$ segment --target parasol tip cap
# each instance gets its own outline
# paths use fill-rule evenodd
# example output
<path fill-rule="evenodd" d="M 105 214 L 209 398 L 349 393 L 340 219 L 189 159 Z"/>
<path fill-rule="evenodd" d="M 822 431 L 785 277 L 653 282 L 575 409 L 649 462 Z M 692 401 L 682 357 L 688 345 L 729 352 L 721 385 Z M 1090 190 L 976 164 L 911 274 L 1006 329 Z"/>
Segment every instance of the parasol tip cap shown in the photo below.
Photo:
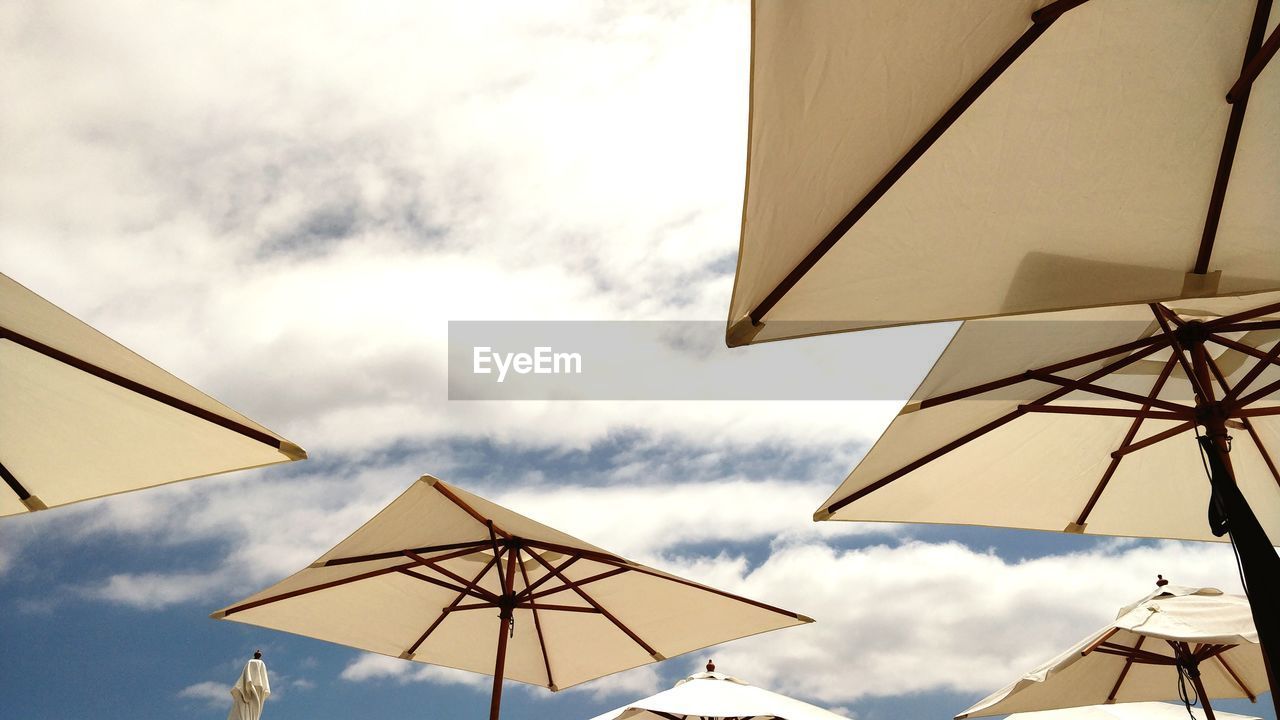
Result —
<path fill-rule="evenodd" d="M 1158 574 L 1156 584 L 1157 587 L 1164 587 L 1168 585 L 1169 581 L 1161 576 L 1163 575 Z"/>
<path fill-rule="evenodd" d="M 751 343 L 763 328 L 763 323 L 758 324 L 751 319 L 750 315 L 746 315 L 731 324 L 726 333 L 726 345 L 731 348 L 740 347 Z"/>
<path fill-rule="evenodd" d="M 41 499 L 34 495 L 28 495 L 28 497 L 21 499 L 21 501 L 25 508 L 30 512 L 34 512 L 48 509 L 48 507 Z"/>
<path fill-rule="evenodd" d="M 286 440 L 281 440 L 278 448 L 279 452 L 285 456 L 291 461 L 298 461 L 308 459 L 308 455 L 304 448 Z"/>
<path fill-rule="evenodd" d="M 253 659 L 257 659 L 260 660 L 262 657 L 262 653 L 260 650 L 256 649 L 255 650 L 253 654 Z"/>
<path fill-rule="evenodd" d="M 709 659 L 705 667 L 707 672 L 715 672 L 716 667 L 713 660 Z"/>

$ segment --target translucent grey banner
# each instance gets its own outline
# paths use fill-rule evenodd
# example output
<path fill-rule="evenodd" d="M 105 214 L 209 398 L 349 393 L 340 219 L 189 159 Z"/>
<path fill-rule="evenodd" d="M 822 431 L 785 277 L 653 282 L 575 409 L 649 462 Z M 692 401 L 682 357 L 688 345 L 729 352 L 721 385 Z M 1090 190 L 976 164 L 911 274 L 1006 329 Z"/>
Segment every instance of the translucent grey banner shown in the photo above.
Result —
<path fill-rule="evenodd" d="M 449 400 L 611 400 L 907 400 L 955 331 L 955 324 L 938 325 L 825 336 L 730 349 L 725 344 L 724 321 L 450 321 L 448 334 Z"/>
<path fill-rule="evenodd" d="M 1175 420 L 1190 418 L 1198 404 L 1196 387 L 1208 381 L 1211 404 L 1220 399 L 1235 408 L 1276 404 L 1272 396 L 1280 391 L 1280 323 L 1179 320 L 1167 333 L 1152 320 L 1054 320 L 1009 318 L 903 327 L 848 333 L 833 325 L 831 334 L 732 348 L 725 347 L 725 323 L 718 321 L 449 322 L 449 399 L 467 400 L 835 400 L 951 402 L 955 400 L 1016 402 L 1038 412 L 1040 403 L 1133 405 L 1138 407 L 1093 413 Z M 1189 383 L 1186 373 L 1198 351 L 1204 378 Z M 1240 416 L 1280 413 L 1255 407 Z M 802 330 L 820 333 L 823 327 L 807 322 Z"/>

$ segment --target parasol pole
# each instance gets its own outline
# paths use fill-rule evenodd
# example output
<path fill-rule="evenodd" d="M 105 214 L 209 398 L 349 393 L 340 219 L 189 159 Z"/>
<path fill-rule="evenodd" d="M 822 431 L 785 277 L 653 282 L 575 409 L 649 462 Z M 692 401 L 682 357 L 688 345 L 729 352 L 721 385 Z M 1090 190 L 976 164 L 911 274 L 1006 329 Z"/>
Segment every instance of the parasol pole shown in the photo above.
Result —
<path fill-rule="evenodd" d="M 1231 411 L 1227 403 L 1215 400 L 1210 377 L 1209 359 L 1204 345 L 1205 333 L 1199 323 L 1193 322 L 1178 329 L 1179 341 L 1189 351 L 1194 376 L 1191 383 L 1195 388 L 1197 421 L 1205 427 L 1205 435 L 1199 439 L 1209 465 L 1212 490 L 1209 524 L 1216 535 L 1223 532 L 1214 520 L 1216 512 L 1221 514 L 1239 558 L 1241 572 L 1266 667 L 1273 705 L 1280 716 L 1280 694 L 1275 691 L 1275 669 L 1280 666 L 1280 612 L 1265 603 L 1264 598 L 1275 598 L 1280 591 L 1280 558 L 1236 482 L 1230 458 L 1231 443 L 1226 423 Z"/>
<path fill-rule="evenodd" d="M 507 559 L 507 567 L 503 585 L 503 593 L 499 600 L 500 620 L 491 703 L 490 720 L 499 720 L 500 705 L 508 639 L 512 631 L 512 623 L 515 600 L 513 590 L 516 558 L 519 550 L 511 544 L 506 547 Z"/>

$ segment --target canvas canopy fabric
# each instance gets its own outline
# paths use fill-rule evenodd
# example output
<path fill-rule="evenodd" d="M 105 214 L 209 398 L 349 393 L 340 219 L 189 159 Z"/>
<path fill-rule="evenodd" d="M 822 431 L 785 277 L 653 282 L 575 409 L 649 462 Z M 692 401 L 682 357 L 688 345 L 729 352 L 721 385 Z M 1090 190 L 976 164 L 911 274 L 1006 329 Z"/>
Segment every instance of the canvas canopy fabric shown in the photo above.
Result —
<path fill-rule="evenodd" d="M 1177 699 L 1178 689 L 1174 644 L 1182 643 L 1182 651 L 1196 655 L 1202 685 L 1209 698 L 1254 698 L 1268 689 L 1267 675 L 1247 599 L 1210 588 L 1189 588 L 1168 586 L 1123 609 L 1115 621 L 1029 673 L 957 715 L 958 719 L 1098 704 Z"/>
<path fill-rule="evenodd" d="M 258 593 L 215 613 L 213 617 L 276 629 L 414 661 L 491 674 L 556 690 L 609 674 L 740 637 L 813 621 L 801 615 L 717 590 L 627 560 L 426 475 L 370 521 L 307 568 Z M 499 628 L 500 613 L 508 613 L 514 628 Z"/>
<path fill-rule="evenodd" d="M 1156 702 L 1139 702 L 1105 705 L 1100 705 L 1012 714 L 1005 720 L 1188 720 L 1188 710 L 1184 705 Z M 1218 720 L 1260 720 L 1255 717 L 1214 710 Z M 1205 714 L 1202 708 L 1191 708 L 1191 715 L 1198 720 L 1205 720 Z"/>
<path fill-rule="evenodd" d="M 1204 345 L 1219 400 L 1227 395 L 1222 386 L 1241 387 L 1227 412 L 1236 482 L 1271 538 L 1280 538 L 1280 414 L 1280 405 L 1272 395 L 1279 386 L 1280 293 L 1167 302 L 1167 333 L 1150 305 L 1124 306 L 965 322 L 909 402 L 850 475 L 816 513 L 816 519 L 968 524 L 1109 535 L 1215 540 L 1205 519 L 1211 491 L 1198 443 L 1195 393 L 1171 346 L 1184 326 L 1197 320 L 1209 329 Z"/>
<path fill-rule="evenodd" d="M 591 720 L 673 720 L 708 720 L 726 718 L 737 720 L 847 720 L 843 717 L 814 705 L 761 689 L 735 677 L 710 671 L 690 676 L 680 681 L 672 688 L 595 717 Z"/>
<path fill-rule="evenodd" d="M 271 693 L 269 680 L 265 663 L 259 658 L 249 660 L 237 681 L 230 691 L 233 701 L 227 720 L 259 720 L 262 714 L 265 702 Z"/>
<path fill-rule="evenodd" d="M 0 448 L 0 473 L 8 488 L 0 488 L 0 516 L 32 511 L 196 477 L 306 458 L 303 449 L 188 385 L 7 277 L 0 274 Z"/>
<path fill-rule="evenodd" d="M 741 242 L 727 338 L 730 346 L 827 332 L 1280 288 L 1280 152 L 1280 69 L 1265 64 L 1280 14 L 1272 0 L 1170 0 L 1153 13 L 1147 5 L 1119 0 L 948 0 L 880 3 L 837 0 L 755 0 L 753 7 L 749 147 Z M 1259 58 L 1253 80 L 1240 83 L 1247 58 Z"/>

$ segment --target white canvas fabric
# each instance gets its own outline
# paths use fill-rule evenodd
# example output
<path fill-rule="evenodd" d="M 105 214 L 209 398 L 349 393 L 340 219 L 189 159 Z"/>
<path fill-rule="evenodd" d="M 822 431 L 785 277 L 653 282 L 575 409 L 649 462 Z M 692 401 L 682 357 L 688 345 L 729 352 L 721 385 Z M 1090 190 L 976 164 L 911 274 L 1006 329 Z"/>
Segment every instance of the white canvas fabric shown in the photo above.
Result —
<path fill-rule="evenodd" d="M 981 525 L 1107 535 L 1214 540 L 1205 517 L 1211 490 L 1193 428 L 1123 456 L 1081 527 L 1077 523 L 1132 426 L 1133 418 L 1028 412 L 923 464 L 919 462 L 1059 387 L 1034 379 L 944 404 L 926 405 L 948 394 L 1161 333 L 1149 306 L 1135 305 L 965 322 L 910 400 L 866 456 L 814 516 L 821 519 Z M 1280 415 L 1251 417 L 1252 434 L 1238 421 L 1227 429 L 1233 438 L 1230 456 L 1239 486 L 1271 539 L 1280 538 L 1280 484 L 1268 460 L 1280 462 Z M 1182 318 L 1206 320 L 1280 302 L 1280 292 L 1256 295 L 1189 300 L 1165 304 Z M 1095 381 L 1102 386 L 1147 397 L 1171 355 L 1166 348 Z M 1210 344 L 1205 347 L 1228 381 L 1234 384 L 1254 367 L 1257 360 L 1235 349 Z M 1077 389 L 1049 405 L 1134 410 L 1137 404 Z M 1158 398 L 1184 406 L 1194 405 L 1192 390 L 1180 365 L 1174 366 Z M 1280 335 L 1276 329 L 1229 334 L 1238 343 L 1270 352 Z M 1075 380 L 1134 353 L 1135 349 L 1056 373 Z M 1132 441 L 1138 443 L 1180 424 L 1175 420 L 1145 419 Z M 1269 367 L 1248 387 L 1252 392 L 1280 379 L 1280 367 Z M 1255 407 L 1275 407 L 1279 402 L 1268 396 Z M 1257 318 L 1258 322 L 1280 317 L 1272 312 Z"/>
<path fill-rule="evenodd" d="M 11 487 L 0 486 L 0 517 L 207 475 L 306 458 L 304 450 L 204 394 L 62 310 L 6 276 L 0 274 L 0 448 L 0 463 L 31 496 L 24 501 Z M 252 437 L 155 399 L 127 386 L 131 382 L 245 429 Z M 60 353 L 119 379 L 115 383 L 49 353 Z"/>
<path fill-rule="evenodd" d="M 239 678 L 230 691 L 233 701 L 227 720 L 257 720 L 261 717 L 265 702 L 271 692 L 266 666 L 262 660 L 257 658 L 249 660 Z"/>
<path fill-rule="evenodd" d="M 1033 26 L 1032 14 L 1049 0 L 947 0 L 879 3 L 838 0 L 756 0 L 753 4 L 750 128 L 741 245 L 729 320 L 729 345 L 845 330 L 1280 288 L 1280 152 L 1280 73 L 1273 62 L 1253 83 L 1206 278 L 1185 276 L 1195 265 L 1232 107 L 1224 98 L 1240 73 L 1256 5 L 1253 0 L 1163 2 L 1155 17 L 1144 3 L 1092 0 L 1065 12 L 1048 27 L 762 318 L 763 326 L 752 328 L 743 320 L 812 251 L 993 63 Z M 1267 32 L 1276 26 L 1280 13 L 1273 5 Z"/>
<path fill-rule="evenodd" d="M 1188 720 L 1188 711 L 1184 705 L 1156 702 L 1138 702 L 1121 704 L 1101 705 L 1011 714 L 1006 720 Z M 1219 711 L 1215 707 L 1214 714 L 1220 720 L 1260 720 L 1255 717 Z M 1190 710 L 1196 720 L 1205 720 L 1206 716 L 1202 708 L 1194 707 Z"/>
<path fill-rule="evenodd" d="M 756 687 L 740 679 L 716 672 L 705 672 L 690 676 L 680 681 L 672 688 L 595 717 L 591 720 L 669 720 L 671 715 L 684 720 L 717 720 L 723 718 L 743 720 L 847 720 L 846 718 L 814 705 Z"/>
<path fill-rule="evenodd" d="M 1254 697 L 1268 690 L 1267 675 L 1247 599 L 1210 588 L 1191 588 L 1168 586 L 1122 610 L 1115 621 L 955 717 L 959 719 L 1116 702 L 1120 703 L 1178 699 L 1177 672 L 1173 666 L 1133 663 L 1127 667 L 1125 658 L 1092 649 L 1103 641 L 1172 658 L 1174 653 L 1167 641 L 1182 641 L 1194 647 L 1200 644 L 1225 644 L 1235 646 L 1199 664 L 1200 677 L 1210 698 Z"/>
<path fill-rule="evenodd" d="M 258 593 L 215 613 L 214 617 L 285 631 L 395 657 L 493 675 L 501 621 L 493 599 L 504 594 L 497 571 L 490 567 L 498 544 L 504 570 L 514 551 L 512 592 L 537 591 L 533 608 L 524 601 L 513 610 L 514 627 L 506 646 L 504 677 L 557 690 L 626 669 L 748 635 L 809 622 L 809 618 L 698 584 L 627 560 L 426 475 L 370 521 L 307 568 Z M 458 592 L 464 583 L 476 583 L 471 593 Z M 584 581 L 578 593 L 568 585 Z"/>

